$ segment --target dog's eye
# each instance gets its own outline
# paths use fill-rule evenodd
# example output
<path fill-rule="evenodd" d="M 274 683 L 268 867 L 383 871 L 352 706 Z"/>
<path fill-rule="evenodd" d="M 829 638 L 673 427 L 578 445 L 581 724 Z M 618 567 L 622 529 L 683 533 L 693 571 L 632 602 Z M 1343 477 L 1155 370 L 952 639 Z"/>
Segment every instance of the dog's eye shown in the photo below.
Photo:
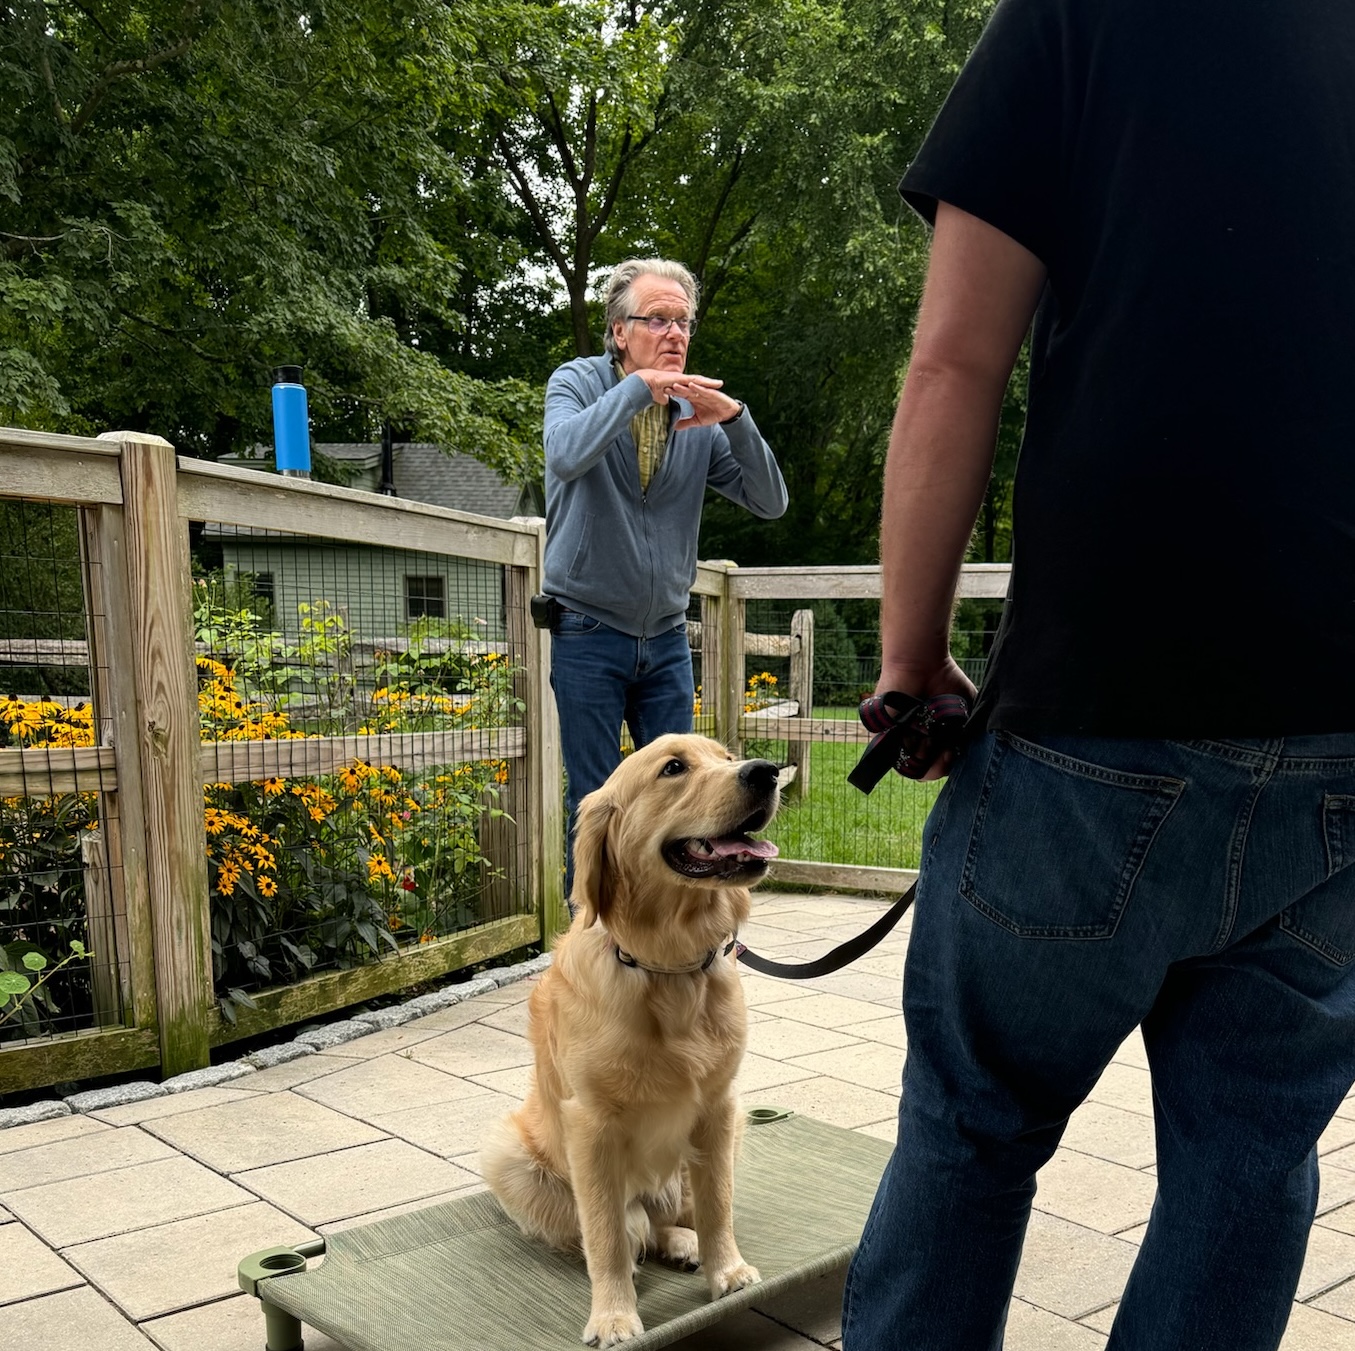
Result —
<path fill-rule="evenodd" d="M 662 776 L 673 776 L 685 773 L 686 769 L 684 762 L 674 757 L 665 763 L 660 772 Z"/>

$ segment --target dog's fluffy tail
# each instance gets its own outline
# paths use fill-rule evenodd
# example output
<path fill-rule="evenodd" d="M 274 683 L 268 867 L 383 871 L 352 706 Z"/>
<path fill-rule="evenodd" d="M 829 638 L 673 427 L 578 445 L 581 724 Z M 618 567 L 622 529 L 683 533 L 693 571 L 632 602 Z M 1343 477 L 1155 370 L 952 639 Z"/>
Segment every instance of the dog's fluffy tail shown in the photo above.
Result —
<path fill-rule="evenodd" d="M 568 1181 L 546 1165 L 529 1146 L 518 1113 L 512 1113 L 491 1127 L 482 1143 L 480 1159 L 482 1175 L 502 1207 L 524 1233 L 564 1252 L 577 1253 L 583 1249 L 576 1203 Z"/>

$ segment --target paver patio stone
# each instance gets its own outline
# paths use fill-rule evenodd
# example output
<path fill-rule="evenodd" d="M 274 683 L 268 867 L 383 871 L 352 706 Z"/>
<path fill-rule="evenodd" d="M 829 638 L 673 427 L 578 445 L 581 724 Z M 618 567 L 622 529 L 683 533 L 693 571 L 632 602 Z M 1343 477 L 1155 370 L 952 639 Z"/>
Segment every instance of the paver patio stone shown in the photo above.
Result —
<path fill-rule="evenodd" d="M 47 1119 L 36 1123 L 12 1127 L 0 1131 L 0 1156 L 51 1144 L 66 1139 L 93 1134 L 109 1128 L 104 1124 L 88 1117 L 77 1114 L 70 1114 Z"/>
<path fill-rule="evenodd" d="M 895 937 L 900 931 L 896 928 L 893 935 L 874 948 L 865 956 L 852 963 L 852 969 L 866 971 L 874 975 L 888 977 L 896 982 L 896 991 L 901 996 L 903 970 L 906 953 L 906 945 L 898 941 Z"/>
<path fill-rule="evenodd" d="M 1149 1068 L 1146 1050 L 1140 1030 L 1136 1028 L 1124 1041 L 1117 1050 L 1112 1058 L 1114 1062 L 1145 1070 Z"/>
<path fill-rule="evenodd" d="M 867 1000 L 860 1000 L 834 994 L 810 994 L 803 997 L 787 1000 L 783 1007 L 775 1009 L 779 1016 L 829 1030 L 869 1020 L 878 1014 L 879 1005 Z M 769 1002 L 764 1002 L 763 1007 L 773 1007 Z"/>
<path fill-rule="evenodd" d="M 470 1077 L 495 1071 L 529 1065 L 533 1059 L 531 1046 L 524 1037 L 481 1026 L 473 1032 L 463 1027 L 416 1045 L 410 1052 L 412 1059 L 462 1077 Z"/>
<path fill-rule="evenodd" d="M 1138 1250 L 1133 1245 L 1036 1210 L 1031 1216 L 1015 1289 L 1016 1295 L 1034 1306 L 1076 1320 L 1118 1298 Z"/>
<path fill-rule="evenodd" d="M 897 1115 L 888 1120 L 872 1123 L 856 1128 L 859 1132 L 888 1142 L 892 1144 L 896 1143 L 898 1132 Z"/>
<path fill-rule="evenodd" d="M 83 1277 L 27 1230 L 21 1223 L 0 1224 L 0 1306 L 83 1284 Z M 6 1329 L 7 1315 L 0 1312 L 0 1329 Z"/>
<path fill-rule="evenodd" d="M 841 1030 L 816 1028 L 803 1024 L 786 1024 L 781 1020 L 764 1016 L 758 1023 L 750 1024 L 747 1052 L 765 1057 L 779 1059 L 857 1045 L 861 1039 Z"/>
<path fill-rule="evenodd" d="M 1151 1118 L 1135 1112 L 1089 1100 L 1076 1109 L 1070 1119 L 1061 1143 L 1064 1147 L 1134 1169 L 1144 1168 L 1156 1161 L 1154 1124 Z"/>
<path fill-rule="evenodd" d="M 1118 1309 L 1119 1303 L 1118 1299 L 1109 1305 L 1078 1320 L 1079 1324 L 1108 1335 L 1110 1331 Z"/>
<path fill-rule="evenodd" d="M 1328 1291 L 1312 1300 L 1310 1307 L 1350 1320 L 1352 1324 L 1351 1346 L 1355 1348 L 1355 1278 Z"/>
<path fill-rule="evenodd" d="M 735 1086 L 746 1107 L 756 1105 L 753 1098 L 769 1094 L 774 1095 L 780 1085 L 814 1077 L 816 1072 L 779 1060 L 751 1054 L 745 1054 L 736 1079 Z"/>
<path fill-rule="evenodd" d="M 476 1087 L 505 1094 L 520 1100 L 524 1099 L 532 1081 L 533 1069 L 530 1064 L 517 1067 L 475 1074 L 470 1080 Z"/>
<path fill-rule="evenodd" d="M 267 1247 L 305 1241 L 315 1236 L 313 1231 L 261 1201 L 228 1210 L 140 1230 L 67 1248 L 65 1257 L 134 1320 L 139 1321 L 228 1295 L 237 1289 L 236 1266 L 245 1255 Z"/>
<path fill-rule="evenodd" d="M 1113 1060 L 1106 1068 L 1089 1095 L 1089 1100 L 1129 1111 L 1135 1111 L 1148 1117 L 1152 1117 L 1152 1101 L 1150 1077 L 1147 1070 Z"/>
<path fill-rule="evenodd" d="M 1147 1222 L 1157 1188 L 1153 1179 L 1136 1170 L 1068 1149 L 1060 1149 L 1039 1172 L 1035 1207 L 1041 1211 L 1106 1234 L 1112 1234 Z"/>
<path fill-rule="evenodd" d="M 349 1043 L 339 1053 L 309 1054 L 301 1058 L 261 1070 L 227 1087 L 227 1091 L 248 1091 L 252 1093 L 285 1091 L 328 1076 L 360 1062 L 349 1048 L 361 1043 Z"/>
<path fill-rule="evenodd" d="M 98 1120 L 114 1126 L 140 1125 L 146 1122 L 199 1110 L 204 1107 L 227 1103 L 240 1102 L 250 1096 L 257 1096 L 245 1088 L 209 1087 L 182 1094 L 169 1095 L 99 1111 L 93 1114 Z"/>
<path fill-rule="evenodd" d="M 776 1086 L 775 1105 L 805 1114 L 821 1121 L 850 1128 L 896 1118 L 898 1098 L 824 1075 Z"/>
<path fill-rule="evenodd" d="M 1355 1203 L 1347 1203 L 1323 1214 L 1315 1221 L 1318 1225 L 1351 1235 L 1355 1235 Z"/>
<path fill-rule="evenodd" d="M 154 1344 L 99 1294 L 86 1285 L 76 1289 L 8 1306 L 4 1312 L 4 1333 L 7 1346 L 29 1351 L 154 1351 Z"/>
<path fill-rule="evenodd" d="M 1319 1155 L 1339 1166 L 1352 1166 L 1355 1161 L 1355 1121 L 1340 1117 L 1334 1117 L 1319 1138 L 1318 1145 Z M 1339 1156 L 1348 1149 L 1344 1160 Z"/>
<path fill-rule="evenodd" d="M 382 1055 L 406 1050 L 422 1041 L 438 1035 L 439 1030 L 427 1026 L 427 1019 L 411 1021 L 398 1026 L 379 1030 L 363 1038 L 346 1042 L 323 1053 L 326 1059 L 335 1056 L 356 1060 L 370 1060 Z"/>
<path fill-rule="evenodd" d="M 519 1104 L 518 1097 L 482 1090 L 473 1096 L 435 1105 L 411 1109 L 371 1118 L 374 1126 L 444 1158 L 455 1159 L 470 1169 L 472 1165 L 458 1157 L 477 1155 L 485 1131 Z"/>
<path fill-rule="evenodd" d="M 1106 1345 L 1106 1336 L 1091 1328 L 1036 1307 L 1022 1300 L 1013 1300 L 1010 1306 L 1003 1351 L 1096 1351 Z"/>
<path fill-rule="evenodd" d="M 524 1001 L 502 1007 L 479 1020 L 481 1025 L 521 1037 L 527 1038 L 530 1020 L 527 1005 Z"/>
<path fill-rule="evenodd" d="M 478 1021 L 491 1009 L 500 1006 L 484 1003 L 477 999 L 456 1004 L 444 1009 L 420 1015 L 411 1026 L 442 1031 L 454 1030 Z"/>
<path fill-rule="evenodd" d="M 173 1155 L 157 1161 L 48 1184 L 14 1193 L 6 1198 L 10 1209 L 55 1248 L 229 1208 L 256 1198 L 193 1160 Z"/>
<path fill-rule="evenodd" d="M 162 1351 L 260 1351 L 264 1338 L 264 1319 L 257 1299 L 242 1293 L 235 1297 L 146 1322 L 142 1328 Z M 303 1323 L 303 1337 L 306 1351 L 344 1351 L 340 1344 Z"/>
<path fill-rule="evenodd" d="M 161 1142 L 135 1126 L 120 1129 L 108 1128 L 95 1149 L 84 1135 L 0 1156 L 0 1195 L 49 1183 L 114 1170 L 167 1157 L 173 1152 Z"/>
<path fill-rule="evenodd" d="M 1333 1157 L 1322 1160 L 1319 1172 L 1319 1197 L 1317 1215 L 1321 1218 L 1355 1200 L 1355 1168 L 1335 1166 Z M 1350 1160 L 1355 1164 L 1355 1154 Z"/>
<path fill-rule="evenodd" d="M 899 1091 L 904 1056 L 902 1050 L 875 1042 L 790 1057 L 785 1063 L 818 1074 L 828 1074 L 864 1087 L 887 1093 Z"/>
<path fill-rule="evenodd" d="M 402 1053 L 368 1061 L 349 1062 L 332 1075 L 296 1086 L 297 1094 L 363 1120 L 403 1109 L 471 1096 L 484 1091 L 453 1074 L 415 1061 Z"/>
<path fill-rule="evenodd" d="M 748 1309 L 727 1317 L 700 1332 L 672 1344 L 679 1351 L 819 1351 L 819 1344 L 757 1312 Z"/>
<path fill-rule="evenodd" d="M 147 1128 L 167 1143 L 221 1173 L 234 1173 L 384 1139 L 379 1130 L 293 1092 L 284 1092 L 212 1107 L 148 1124 Z"/>
<path fill-rule="evenodd" d="M 1306 1300 L 1329 1287 L 1355 1276 L 1355 1237 L 1316 1224 L 1311 1232 L 1297 1293 L 1298 1300 Z"/>
<path fill-rule="evenodd" d="M 901 986 L 897 976 L 874 976 L 869 972 L 859 972 L 853 967 L 804 982 L 821 995 L 840 995 L 847 999 L 861 999 L 896 1010 L 900 1006 Z M 827 947 L 813 947 L 794 954 L 787 954 L 787 962 L 809 962 L 827 952 Z"/>
<path fill-rule="evenodd" d="M 872 1018 L 867 1021 L 845 1025 L 835 1029 L 837 1033 L 892 1047 L 898 1050 L 906 1050 L 907 1043 L 905 1026 L 901 1014 L 895 1013 L 882 1017 Z"/>
<path fill-rule="evenodd" d="M 236 1175 L 240 1183 L 307 1224 L 313 1226 L 457 1189 L 480 1181 L 475 1174 L 400 1140 L 387 1140 L 317 1157 L 280 1164 Z"/>
<path fill-rule="evenodd" d="M 450 1192 L 434 1195 L 367 1213 L 356 1215 L 325 1223 L 317 1227 L 319 1233 L 325 1236 L 350 1229 L 377 1223 L 391 1217 L 414 1212 L 440 1204 L 446 1201 L 472 1195 L 487 1190 L 486 1185 L 478 1179 L 473 1183 Z"/>
<path fill-rule="evenodd" d="M 1291 1313 L 1290 1321 L 1280 1347 L 1280 1351 L 1348 1351 L 1355 1346 L 1355 1324 L 1311 1305 L 1296 1304 Z"/>
<path fill-rule="evenodd" d="M 745 1002 L 750 1009 L 804 999 L 811 996 L 811 991 L 805 987 L 806 983 L 795 983 L 749 973 L 745 968 L 740 973 Z M 781 1016 L 781 1010 L 776 1015 Z"/>
<path fill-rule="evenodd" d="M 840 1338 L 843 1288 L 847 1271 L 843 1269 L 807 1281 L 771 1300 L 757 1302 L 752 1306 L 756 1311 L 805 1336 L 825 1344 Z"/>

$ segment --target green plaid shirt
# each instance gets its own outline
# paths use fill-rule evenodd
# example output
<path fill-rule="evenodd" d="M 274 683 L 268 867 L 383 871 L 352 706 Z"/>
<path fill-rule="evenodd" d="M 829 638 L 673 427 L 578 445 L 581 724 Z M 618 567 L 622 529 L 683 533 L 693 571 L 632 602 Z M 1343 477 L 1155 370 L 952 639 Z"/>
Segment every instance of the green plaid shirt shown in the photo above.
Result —
<path fill-rule="evenodd" d="M 653 476 L 659 469 L 664 453 L 669 427 L 670 406 L 652 403 L 632 418 L 630 428 L 637 450 L 639 476 L 642 491 L 646 490 Z M 626 373 L 619 362 L 614 367 L 619 380 L 626 378 Z"/>

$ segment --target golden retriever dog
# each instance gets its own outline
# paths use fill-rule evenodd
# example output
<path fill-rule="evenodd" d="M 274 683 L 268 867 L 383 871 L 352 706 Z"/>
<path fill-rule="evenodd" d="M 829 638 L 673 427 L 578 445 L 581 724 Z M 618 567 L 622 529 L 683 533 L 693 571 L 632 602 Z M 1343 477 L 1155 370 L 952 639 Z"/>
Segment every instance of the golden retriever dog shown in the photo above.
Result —
<path fill-rule="evenodd" d="M 482 1149 L 483 1174 L 500 1203 L 523 1231 L 559 1249 L 584 1254 L 593 1298 L 582 1341 L 608 1348 L 642 1333 L 634 1283 L 635 1261 L 649 1253 L 689 1269 L 701 1266 L 713 1299 L 756 1282 L 760 1274 L 741 1257 L 732 1229 L 732 1180 L 742 1120 L 732 1085 L 747 1042 L 746 1011 L 733 952 L 735 935 L 749 914 L 749 886 L 763 878 L 776 846 L 748 835 L 767 826 L 778 806 L 777 766 L 765 760 L 737 761 L 720 743 L 694 735 L 666 735 L 626 758 L 603 786 L 582 800 L 575 838 L 574 920 L 529 1001 L 529 1033 L 535 1053 L 534 1078 L 523 1106 L 498 1125 Z"/>

